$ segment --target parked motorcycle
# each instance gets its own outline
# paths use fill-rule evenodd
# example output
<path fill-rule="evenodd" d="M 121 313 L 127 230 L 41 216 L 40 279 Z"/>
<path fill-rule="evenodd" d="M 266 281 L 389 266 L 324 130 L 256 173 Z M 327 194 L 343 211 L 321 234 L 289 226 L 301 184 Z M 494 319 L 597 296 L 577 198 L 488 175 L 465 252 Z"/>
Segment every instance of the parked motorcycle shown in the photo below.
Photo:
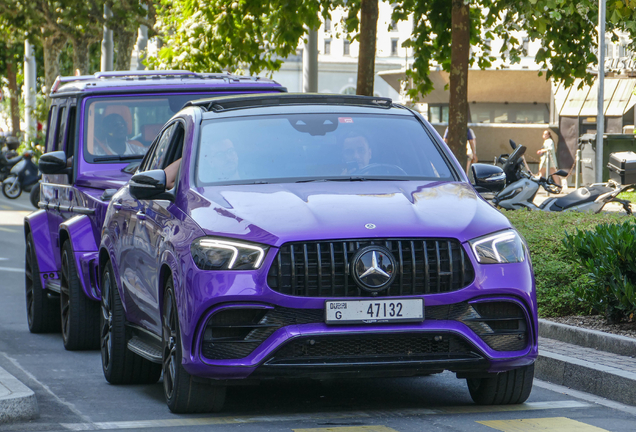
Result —
<path fill-rule="evenodd" d="M 21 161 L 16 164 L 11 170 L 9 175 L 2 183 L 2 191 L 5 196 L 10 199 L 17 199 L 23 191 L 31 192 L 33 188 L 37 186 L 39 190 L 39 183 L 41 176 L 37 166 L 32 160 L 32 156 L 31 152 L 25 152 Z"/>
<path fill-rule="evenodd" d="M 0 182 L 7 178 L 11 170 L 16 164 L 22 160 L 22 157 L 12 150 L 0 152 Z"/>
<path fill-rule="evenodd" d="M 629 201 L 617 198 L 620 193 L 629 189 L 634 189 L 636 185 L 622 186 L 611 180 L 606 183 L 596 184 L 580 188 L 562 197 L 551 197 L 538 206 L 533 203 L 540 186 L 550 194 L 557 194 L 561 192 L 561 187 L 554 182 L 551 175 L 547 178 L 536 176 L 526 170 L 521 158 L 525 152 L 526 148 L 509 140 L 514 150 L 511 156 L 503 155 L 499 158 L 503 165 L 502 169 L 506 175 L 506 187 L 494 196 L 492 201 L 494 205 L 510 210 L 519 209 L 539 210 L 552 212 L 575 211 L 599 213 L 607 203 L 612 202 L 620 203 L 627 214 L 632 214 Z M 559 170 L 553 174 L 563 177 L 567 177 L 567 171 Z"/>

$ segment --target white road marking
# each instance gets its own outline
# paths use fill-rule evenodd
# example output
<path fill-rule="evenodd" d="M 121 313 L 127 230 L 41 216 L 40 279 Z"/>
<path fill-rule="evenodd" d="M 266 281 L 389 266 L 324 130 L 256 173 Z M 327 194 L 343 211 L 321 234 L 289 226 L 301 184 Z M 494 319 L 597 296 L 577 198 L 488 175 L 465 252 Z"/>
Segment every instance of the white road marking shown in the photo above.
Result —
<path fill-rule="evenodd" d="M 534 385 L 536 386 L 551 391 L 575 397 L 589 402 L 625 412 L 636 416 L 636 407 L 627 405 L 590 394 L 571 389 L 567 387 L 554 384 L 542 380 L 534 379 Z"/>
<path fill-rule="evenodd" d="M 352 412 L 332 413 L 295 414 L 283 416 L 241 416 L 186 418 L 155 420 L 83 423 L 62 423 L 61 426 L 72 431 L 116 429 L 134 429 L 212 425 L 294 421 L 323 420 L 353 418 L 370 418 L 378 415 L 380 411 L 351 411 Z M 496 406 L 482 406 L 472 405 L 452 407 L 425 409 L 414 409 L 384 410 L 380 412 L 384 416 L 393 416 L 397 417 L 412 416 L 482 413 L 525 411 L 556 409 L 583 408 L 591 406 L 590 404 L 572 400 L 560 401 L 534 402 L 518 405 Z"/>
<path fill-rule="evenodd" d="M 7 272 L 13 272 L 24 273 L 24 268 L 16 268 L 4 267 L 0 267 L 0 272 L 4 271 Z"/>
<path fill-rule="evenodd" d="M 31 379 L 36 382 L 57 401 L 65 406 L 84 421 L 89 424 L 91 423 L 91 419 L 85 415 L 71 403 L 63 400 L 58 396 L 45 384 L 41 382 L 32 374 L 20 365 L 17 360 L 9 356 L 4 352 L 0 352 L 7 359 L 24 373 Z"/>

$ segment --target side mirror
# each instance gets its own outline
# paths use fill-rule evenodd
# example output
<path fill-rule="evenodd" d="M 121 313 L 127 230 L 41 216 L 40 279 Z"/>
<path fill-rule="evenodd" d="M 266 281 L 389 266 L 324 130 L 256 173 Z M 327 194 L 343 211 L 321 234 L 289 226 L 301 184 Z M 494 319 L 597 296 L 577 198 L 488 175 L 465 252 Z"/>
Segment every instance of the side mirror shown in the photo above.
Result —
<path fill-rule="evenodd" d="M 157 169 L 138 173 L 132 176 L 131 180 L 129 182 L 129 189 L 131 194 L 135 199 L 142 200 L 160 199 L 173 200 L 173 196 L 169 193 L 166 192 L 166 175 L 165 170 Z"/>
<path fill-rule="evenodd" d="M 562 177 L 567 177 L 568 174 L 566 170 L 561 169 L 552 174 L 555 175 Z"/>
<path fill-rule="evenodd" d="M 505 186 L 506 176 L 502 168 L 494 165 L 476 163 L 471 165 L 471 167 L 475 189 L 480 193 L 496 193 L 502 190 Z"/>
<path fill-rule="evenodd" d="M 67 159 L 64 151 L 55 151 L 41 155 L 38 165 L 40 172 L 50 175 L 57 174 L 68 174 L 67 165 Z"/>

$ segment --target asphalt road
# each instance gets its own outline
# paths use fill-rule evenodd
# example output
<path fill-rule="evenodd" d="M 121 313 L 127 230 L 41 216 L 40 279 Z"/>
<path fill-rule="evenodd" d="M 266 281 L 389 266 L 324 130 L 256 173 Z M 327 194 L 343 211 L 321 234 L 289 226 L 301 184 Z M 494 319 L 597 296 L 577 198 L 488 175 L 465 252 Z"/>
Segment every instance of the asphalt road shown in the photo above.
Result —
<path fill-rule="evenodd" d="M 36 393 L 41 417 L 33 421 L 0 425 L 0 431 L 139 430 L 201 431 L 205 430 L 253 432 L 274 431 L 321 432 L 502 431 L 633 432 L 636 428 L 636 407 L 628 407 L 537 381 L 527 404 L 518 406 L 498 407 L 478 407 L 472 403 L 464 381 L 449 373 L 414 379 L 391 379 L 319 382 L 273 382 L 254 387 L 229 388 L 224 412 L 212 415 L 172 415 L 164 403 L 161 382 L 154 385 L 122 386 L 109 385 L 103 377 L 99 351 L 75 352 L 64 351 L 60 334 L 35 335 L 28 332 L 24 294 L 24 238 L 21 223 L 24 213 L 32 210 L 26 195 L 13 202 L 0 195 L 0 366 L 19 379 Z"/>

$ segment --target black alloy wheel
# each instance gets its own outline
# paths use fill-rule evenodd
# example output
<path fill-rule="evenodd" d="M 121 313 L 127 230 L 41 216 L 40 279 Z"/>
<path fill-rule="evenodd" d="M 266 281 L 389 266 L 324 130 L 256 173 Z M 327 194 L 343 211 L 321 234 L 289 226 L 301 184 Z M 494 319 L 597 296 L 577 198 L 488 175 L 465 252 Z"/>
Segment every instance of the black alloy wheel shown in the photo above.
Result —
<path fill-rule="evenodd" d="M 56 332 L 60 331 L 60 312 L 56 302 L 48 297 L 48 291 L 42 287 L 36 253 L 33 238 L 30 232 L 26 237 L 25 270 L 25 286 L 26 304 L 28 325 L 30 333 L 39 333 Z"/>
<path fill-rule="evenodd" d="M 487 378 L 468 378 L 467 383 L 470 394 L 474 402 L 480 405 L 497 405 L 520 404 L 527 400 L 532 390 L 534 373 L 534 364 L 500 373 Z"/>
<path fill-rule="evenodd" d="M 99 345 L 99 303 L 88 298 L 82 289 L 70 241 L 65 241 L 62 249 L 60 291 L 60 306 L 63 342 L 66 350 L 83 350 L 98 349 Z"/>
<path fill-rule="evenodd" d="M 162 322 L 163 334 L 163 381 L 164 393 L 168 407 L 174 413 L 192 413 L 219 412 L 222 408 L 225 400 L 226 386 L 210 385 L 199 382 L 195 382 L 193 378 L 182 366 L 182 352 L 179 322 L 172 278 L 168 277 L 165 287 Z"/>
<path fill-rule="evenodd" d="M 100 320 L 100 346 L 103 372 L 107 381 L 112 384 L 152 384 L 157 382 L 161 375 L 161 365 L 143 358 L 129 350 L 127 346 L 126 318 L 125 313 L 113 274 L 112 264 L 108 262 L 103 269 L 100 286 L 102 294 Z"/>

